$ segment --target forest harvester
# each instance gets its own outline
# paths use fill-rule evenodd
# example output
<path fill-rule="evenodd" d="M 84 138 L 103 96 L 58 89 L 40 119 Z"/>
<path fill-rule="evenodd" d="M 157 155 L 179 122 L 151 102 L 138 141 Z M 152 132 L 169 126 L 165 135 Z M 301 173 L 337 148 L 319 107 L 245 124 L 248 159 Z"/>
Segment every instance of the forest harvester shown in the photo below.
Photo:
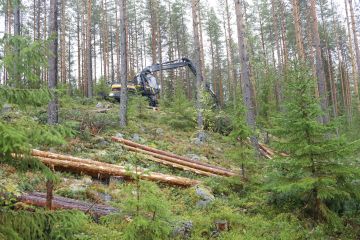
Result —
<path fill-rule="evenodd" d="M 148 97 L 150 106 L 157 106 L 161 86 L 158 84 L 157 79 L 152 74 L 159 71 L 167 70 L 171 70 L 183 67 L 189 67 L 194 76 L 198 75 L 196 69 L 193 63 L 187 58 L 182 58 L 175 60 L 166 62 L 159 64 L 160 63 L 154 64 L 145 68 L 137 75 L 130 81 L 128 82 L 127 87 L 129 92 L 140 92 L 144 96 Z M 114 99 L 120 102 L 120 96 L 121 84 L 117 83 L 111 86 L 111 91 L 109 97 Z M 217 105 L 218 102 L 215 93 L 213 92 L 208 84 L 206 84 L 206 89 L 214 99 Z"/>

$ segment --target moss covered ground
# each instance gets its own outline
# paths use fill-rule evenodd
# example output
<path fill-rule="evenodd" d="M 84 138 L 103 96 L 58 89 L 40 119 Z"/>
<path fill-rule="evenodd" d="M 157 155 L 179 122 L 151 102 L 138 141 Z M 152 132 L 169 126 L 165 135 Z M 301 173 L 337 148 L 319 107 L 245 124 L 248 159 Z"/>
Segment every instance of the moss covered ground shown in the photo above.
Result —
<path fill-rule="evenodd" d="M 2 164 L 0 170 L 0 178 L 6 188 L 7 196 L 2 196 L 1 229 L 0 239 L 185 239 L 355 239 L 356 235 L 354 225 L 337 230 L 326 225 L 316 224 L 311 220 L 302 217 L 301 209 L 284 213 L 271 206 L 269 195 L 263 185 L 269 170 L 269 165 L 266 159 L 257 159 L 247 146 L 240 145 L 234 138 L 210 131 L 206 131 L 207 138 L 204 144 L 194 144 L 197 133 L 191 112 L 184 116 L 170 108 L 161 106 L 159 111 L 148 108 L 144 99 L 134 97 L 130 102 L 129 115 L 129 127 L 120 130 L 118 122 L 118 105 L 114 102 L 65 98 L 60 101 L 60 120 L 62 125 L 69 129 L 74 134 L 61 144 L 35 144 L 34 148 L 121 165 L 137 165 L 153 171 L 201 180 L 201 189 L 214 196 L 214 200 L 204 206 L 197 205 L 201 198 L 196 192 L 196 188 L 180 188 L 162 184 L 149 183 L 144 181 L 124 182 L 120 181 L 108 183 L 103 179 L 94 179 L 87 176 L 63 172 L 56 172 L 55 194 L 87 201 L 103 203 L 121 208 L 120 214 L 107 216 L 100 219 L 94 219 L 81 213 L 70 211 L 50 212 L 16 203 L 16 196 L 26 191 L 46 191 L 45 177 L 41 172 L 32 170 L 19 170 L 7 164 Z M 196 155 L 202 161 L 239 171 L 242 164 L 245 170 L 245 177 L 221 178 L 205 177 L 158 164 L 139 157 L 135 154 L 124 149 L 118 144 L 111 141 L 111 137 L 120 134 L 125 138 L 132 139 L 149 146 L 183 155 Z M 35 122 L 46 122 L 46 107 L 30 107 L 25 110 L 7 113 L 15 122 L 25 118 L 31 118 Z M 228 231 L 219 231 L 216 226 L 219 221 L 226 222 Z M 106 112 L 98 111 L 107 108 Z"/>

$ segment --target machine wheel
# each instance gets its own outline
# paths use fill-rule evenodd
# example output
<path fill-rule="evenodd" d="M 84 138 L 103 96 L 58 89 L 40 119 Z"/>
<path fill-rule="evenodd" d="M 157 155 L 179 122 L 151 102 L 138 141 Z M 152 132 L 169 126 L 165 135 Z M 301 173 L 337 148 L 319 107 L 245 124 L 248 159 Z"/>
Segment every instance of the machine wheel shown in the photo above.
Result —
<path fill-rule="evenodd" d="M 156 95 L 149 95 L 149 105 L 152 107 L 156 107 L 157 105 L 157 100 Z"/>

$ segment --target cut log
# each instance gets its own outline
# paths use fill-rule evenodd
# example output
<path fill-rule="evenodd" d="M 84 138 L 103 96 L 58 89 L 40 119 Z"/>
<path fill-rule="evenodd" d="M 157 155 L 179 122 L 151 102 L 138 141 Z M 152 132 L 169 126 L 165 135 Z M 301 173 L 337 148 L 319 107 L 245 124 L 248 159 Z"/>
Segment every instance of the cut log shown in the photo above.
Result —
<path fill-rule="evenodd" d="M 259 144 L 259 148 L 261 155 L 269 159 L 274 159 L 272 158 L 276 156 L 274 155 L 279 155 L 283 157 L 287 157 L 290 155 L 286 154 L 288 153 L 278 152 L 272 149 L 268 146 L 264 144 L 260 143 Z M 250 142 L 250 140 L 248 137 L 248 141 Z"/>
<path fill-rule="evenodd" d="M 233 176 L 238 175 L 232 171 L 198 161 L 196 161 L 189 159 L 186 160 L 179 158 L 180 156 L 170 153 L 152 148 L 142 145 L 123 139 L 112 137 L 113 141 L 119 142 L 123 147 L 129 150 L 151 156 L 164 161 L 169 162 L 199 170 L 213 174 L 223 176 Z M 137 145 L 139 147 L 133 147 Z M 166 152 L 166 155 L 162 154 Z M 170 157 L 174 155 L 176 157 Z M 147 150 L 145 149 L 150 148 Z"/>
<path fill-rule="evenodd" d="M 275 154 L 275 152 L 264 144 L 259 143 L 260 147 L 271 156 L 274 156 Z"/>
<path fill-rule="evenodd" d="M 127 145 L 121 144 L 123 147 L 131 151 L 136 152 L 143 154 L 150 155 L 154 157 L 165 161 L 192 168 L 193 169 L 197 169 L 206 172 L 221 176 L 232 176 L 236 175 L 235 173 L 218 169 L 211 167 L 196 164 L 196 163 L 184 161 L 180 159 L 170 157 L 152 152 L 151 152 L 133 147 Z"/>
<path fill-rule="evenodd" d="M 207 176 L 216 176 L 216 174 L 211 173 L 203 171 L 193 168 L 181 165 L 176 163 L 170 162 L 154 157 L 144 154 L 138 153 L 140 156 L 149 160 L 162 164 L 176 168 L 186 171 L 190 171 L 200 175 Z"/>
<path fill-rule="evenodd" d="M 113 137 L 112 138 L 113 141 L 121 143 L 125 145 L 151 152 L 162 155 L 170 157 L 193 163 L 200 165 L 207 166 L 213 168 L 222 170 L 230 172 L 232 172 L 231 170 L 221 167 L 212 165 L 210 164 L 199 161 L 194 160 L 183 156 L 177 155 L 173 153 L 161 150 L 147 146 L 125 139 L 121 138 Z"/>
<path fill-rule="evenodd" d="M 109 206 L 101 204 L 90 203 L 86 202 L 58 196 L 54 196 L 52 200 L 52 210 L 61 209 L 75 209 L 92 215 L 98 217 L 107 215 L 113 213 L 119 212 L 119 209 Z M 26 193 L 20 196 L 18 200 L 22 202 L 33 206 L 42 207 L 46 207 L 46 193 L 34 192 L 29 192 L 31 193 Z"/>
<path fill-rule="evenodd" d="M 107 165 L 105 166 L 112 167 L 117 165 L 107 163 L 99 162 L 94 161 L 90 159 L 86 159 L 75 157 L 64 155 L 33 149 L 32 151 L 32 155 L 38 157 L 51 158 L 56 159 L 67 160 L 71 160 L 71 161 L 84 163 L 84 162 L 92 164 L 98 164 L 102 166 Z M 144 154 L 141 155 L 141 156 L 155 162 L 181 169 L 187 171 L 191 171 L 201 175 L 208 176 L 216 176 L 216 174 L 214 174 L 204 171 L 174 163 L 170 162 L 160 159 Z"/>
<path fill-rule="evenodd" d="M 96 177 L 102 176 L 106 177 L 115 176 L 122 176 L 128 179 L 132 179 L 132 175 L 136 172 L 132 170 L 128 170 L 124 167 L 112 164 L 99 162 L 88 159 L 83 159 L 74 157 L 51 153 L 47 153 L 49 157 L 44 157 L 33 155 L 36 157 L 42 162 L 52 168 L 59 170 L 65 170 L 74 172 L 79 173 L 84 173 Z M 173 185 L 184 186 L 192 186 L 200 183 L 199 181 L 181 177 L 174 176 L 151 172 L 152 173 L 144 173 L 144 170 L 139 169 L 138 173 L 140 174 L 140 178 L 147 180 L 161 182 Z M 50 159 L 50 156 L 55 157 Z M 55 158 L 56 155 L 60 158 Z M 38 150 L 34 152 L 39 153 Z"/>

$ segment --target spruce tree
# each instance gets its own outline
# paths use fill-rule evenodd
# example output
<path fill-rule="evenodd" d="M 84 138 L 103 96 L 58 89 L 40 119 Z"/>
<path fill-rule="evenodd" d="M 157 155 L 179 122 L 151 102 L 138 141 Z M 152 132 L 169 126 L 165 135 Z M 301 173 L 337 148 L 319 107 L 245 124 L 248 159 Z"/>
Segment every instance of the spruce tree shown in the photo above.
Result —
<path fill-rule="evenodd" d="M 269 179 L 269 185 L 276 203 L 283 206 L 287 206 L 292 210 L 297 207 L 302 215 L 309 215 L 316 221 L 336 222 L 338 216 L 344 212 L 344 206 L 351 201 L 359 201 L 359 186 L 356 182 L 360 175 L 359 169 L 356 161 L 351 159 L 358 142 L 348 143 L 344 137 L 336 137 L 335 130 L 336 126 L 333 122 L 322 124 L 319 117 L 323 114 L 320 107 L 319 98 L 314 97 L 314 85 L 315 81 L 308 70 L 300 67 L 295 67 L 287 73 L 288 79 L 284 111 L 277 121 L 277 126 L 272 133 L 277 136 L 279 149 L 289 155 L 274 160 L 273 165 L 274 169 Z"/>

